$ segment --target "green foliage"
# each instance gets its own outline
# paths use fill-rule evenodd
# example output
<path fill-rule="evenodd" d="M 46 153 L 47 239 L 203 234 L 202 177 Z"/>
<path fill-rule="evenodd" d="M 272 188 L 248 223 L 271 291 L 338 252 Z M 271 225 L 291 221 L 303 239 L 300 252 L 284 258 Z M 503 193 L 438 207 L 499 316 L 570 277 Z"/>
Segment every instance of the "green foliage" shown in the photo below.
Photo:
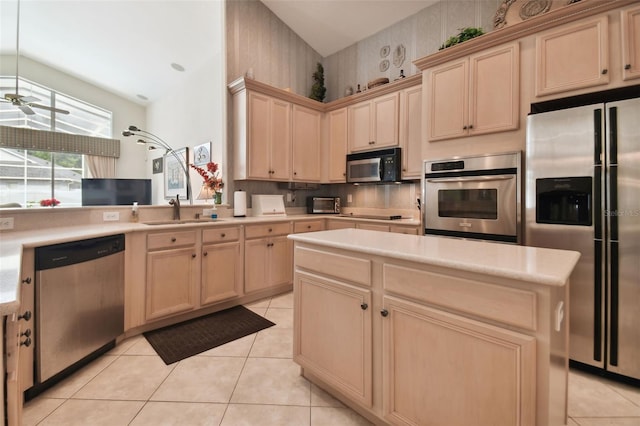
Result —
<path fill-rule="evenodd" d="M 317 65 L 317 70 L 313 73 L 313 77 L 314 83 L 312 86 L 311 91 L 309 98 L 321 102 L 324 100 L 326 93 L 326 89 L 324 85 L 324 70 L 322 64 L 318 62 Z"/>
<path fill-rule="evenodd" d="M 462 28 L 458 34 L 448 38 L 441 46 L 438 50 L 442 50 L 444 49 L 465 41 L 476 37 L 485 34 L 482 28 L 465 27 L 467 28 Z"/>

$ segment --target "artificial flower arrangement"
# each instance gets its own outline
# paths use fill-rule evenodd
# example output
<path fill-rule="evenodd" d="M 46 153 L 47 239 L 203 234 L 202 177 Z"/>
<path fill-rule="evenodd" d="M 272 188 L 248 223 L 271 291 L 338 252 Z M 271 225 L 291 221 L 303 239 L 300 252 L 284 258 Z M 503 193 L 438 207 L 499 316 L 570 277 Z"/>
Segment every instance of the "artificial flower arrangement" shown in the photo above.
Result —
<path fill-rule="evenodd" d="M 222 188 L 225 186 L 220 175 L 219 164 L 212 162 L 208 162 L 206 165 L 206 170 L 193 164 L 189 165 L 198 172 L 203 179 L 203 183 L 206 185 L 217 194 L 222 192 Z"/>
<path fill-rule="evenodd" d="M 49 206 L 54 207 L 60 204 L 60 201 L 54 198 L 50 198 L 52 199 L 44 199 L 40 201 L 40 206 L 45 206 L 45 207 Z"/>

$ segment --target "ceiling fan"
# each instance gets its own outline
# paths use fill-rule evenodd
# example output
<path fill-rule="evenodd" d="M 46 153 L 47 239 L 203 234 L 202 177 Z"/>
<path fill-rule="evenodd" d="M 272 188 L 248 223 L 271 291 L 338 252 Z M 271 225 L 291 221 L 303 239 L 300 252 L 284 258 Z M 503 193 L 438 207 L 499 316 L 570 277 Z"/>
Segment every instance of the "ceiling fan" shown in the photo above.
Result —
<path fill-rule="evenodd" d="M 28 115 L 33 115 L 36 113 L 32 108 L 42 109 L 62 114 L 69 114 L 69 111 L 64 110 L 35 103 L 41 100 L 32 96 L 20 96 L 18 88 L 19 71 L 18 73 L 19 59 L 20 9 L 20 0 L 17 1 L 17 20 L 16 43 L 16 74 L 15 78 L 16 80 L 15 93 L 5 93 L 3 97 L 0 101 L 8 102 L 17 107 L 24 113 Z"/>

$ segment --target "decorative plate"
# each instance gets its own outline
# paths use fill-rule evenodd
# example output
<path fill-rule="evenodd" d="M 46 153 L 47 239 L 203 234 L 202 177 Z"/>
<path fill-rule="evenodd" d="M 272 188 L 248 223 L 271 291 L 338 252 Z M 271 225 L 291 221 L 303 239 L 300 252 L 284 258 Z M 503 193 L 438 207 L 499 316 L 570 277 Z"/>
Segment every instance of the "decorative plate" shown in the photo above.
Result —
<path fill-rule="evenodd" d="M 387 57 L 389 55 L 390 51 L 390 46 L 388 45 L 384 46 L 380 49 L 380 57 L 383 58 Z"/>
<path fill-rule="evenodd" d="M 400 67 L 401 66 L 405 59 L 405 49 L 404 45 L 400 44 L 395 48 L 393 56 L 393 63 L 396 67 Z"/>
<path fill-rule="evenodd" d="M 382 72 L 384 72 L 388 70 L 390 65 L 390 61 L 387 59 L 385 59 L 380 62 L 379 69 Z"/>

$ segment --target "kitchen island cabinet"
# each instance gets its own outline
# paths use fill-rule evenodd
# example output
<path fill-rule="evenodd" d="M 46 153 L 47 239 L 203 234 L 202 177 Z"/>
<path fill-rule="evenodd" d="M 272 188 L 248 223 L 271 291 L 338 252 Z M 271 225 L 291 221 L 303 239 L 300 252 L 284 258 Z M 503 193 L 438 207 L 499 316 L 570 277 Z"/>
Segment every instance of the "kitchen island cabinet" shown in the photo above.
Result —
<path fill-rule="evenodd" d="M 445 425 L 491 424 L 543 426 L 565 424 L 567 420 L 568 341 L 567 308 L 569 277 L 580 254 L 573 252 L 436 237 L 413 236 L 356 229 L 343 229 L 288 236 L 294 241 L 294 360 L 303 367 L 303 375 L 377 424 L 412 425 L 422 424 Z M 332 358 L 326 348 L 334 343 L 327 330 L 340 328 L 336 321 L 342 318 L 343 333 L 351 333 L 342 357 Z M 358 354 L 355 371 L 343 372 L 347 365 L 340 362 Z M 331 315 L 320 314 L 330 299 L 339 309 Z M 371 362 L 362 368 L 362 360 Z"/>

